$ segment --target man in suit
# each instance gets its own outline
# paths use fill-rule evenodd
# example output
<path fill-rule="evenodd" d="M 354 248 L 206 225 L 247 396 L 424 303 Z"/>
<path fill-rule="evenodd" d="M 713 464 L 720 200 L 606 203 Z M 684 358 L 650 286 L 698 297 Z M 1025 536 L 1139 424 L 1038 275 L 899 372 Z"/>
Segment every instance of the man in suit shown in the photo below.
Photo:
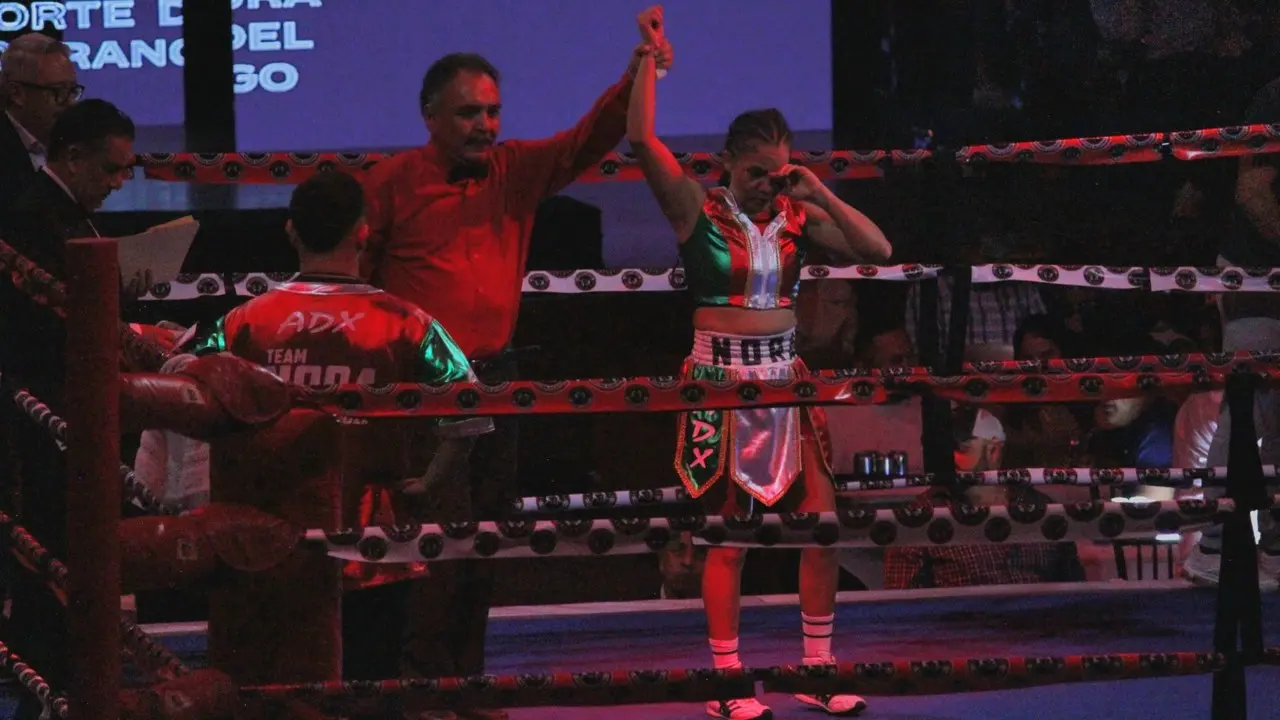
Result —
<path fill-rule="evenodd" d="M 68 108 L 52 126 L 46 162 L 26 192 L 0 217 L 0 235 L 20 253 L 54 276 L 65 278 L 65 247 L 68 240 L 99 235 L 91 217 L 110 193 L 124 185 L 134 159 L 134 123 L 112 104 L 101 100 L 88 100 Z M 7 282 L 0 282 L 0 367 L 6 387 L 24 386 L 61 414 L 64 354 L 67 341 L 62 322 L 46 307 L 39 306 Z M 66 557 L 65 463 L 47 431 L 11 413 L 8 418 L 17 453 L 19 521 L 58 558 Z M 59 689 L 66 687 L 65 617 L 57 601 L 31 573 L 17 573 L 12 579 L 12 606 L 6 639 L 11 647 Z M 27 696 L 16 717 L 20 720 L 40 717 L 40 702 Z M 128 290 L 137 295 L 139 282 L 135 279 Z M 12 411 L 12 403 L 4 402 L 4 411 Z"/>
<path fill-rule="evenodd" d="M 39 169 L 44 165 L 53 125 L 57 118 L 81 97 L 84 88 L 77 83 L 76 67 L 70 60 L 68 47 L 63 43 L 36 32 L 17 37 L 0 56 L 0 107 L 5 116 L 0 118 L 0 213 L 31 186 Z"/>

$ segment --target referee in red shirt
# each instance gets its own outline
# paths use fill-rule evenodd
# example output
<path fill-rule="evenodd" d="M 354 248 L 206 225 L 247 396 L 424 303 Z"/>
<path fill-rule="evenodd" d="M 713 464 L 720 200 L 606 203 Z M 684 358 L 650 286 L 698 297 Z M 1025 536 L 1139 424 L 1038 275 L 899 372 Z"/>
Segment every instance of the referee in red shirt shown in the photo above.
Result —
<path fill-rule="evenodd" d="M 362 267 L 374 285 L 432 312 L 473 362 L 480 380 L 493 383 L 514 378 L 514 363 L 505 354 L 515 331 L 535 214 L 540 203 L 559 192 L 618 146 L 624 136 L 632 81 L 640 56 L 638 47 L 623 77 L 606 91 L 574 127 L 544 140 L 497 142 L 501 121 L 499 71 L 483 57 L 468 53 L 445 55 L 425 73 L 418 101 L 431 139 L 425 146 L 390 157 L 373 168 L 365 179 L 367 216 L 371 232 Z M 429 677 L 483 673 L 484 638 L 492 586 L 490 561 L 440 563 L 432 567 L 424 598 L 416 598 L 411 627 L 409 669 Z M 498 419 L 496 431 L 477 443 L 472 455 L 471 488 L 455 488 L 470 497 L 436 497 L 439 514 L 447 519 L 493 519 L 507 513 L 516 489 L 516 428 L 513 419 Z M 655 8 L 642 12 L 637 21 L 647 26 L 659 11 Z M 658 57 L 665 68 L 672 58 L 665 40 Z M 489 718 L 488 712 L 459 712 L 462 717 Z"/>

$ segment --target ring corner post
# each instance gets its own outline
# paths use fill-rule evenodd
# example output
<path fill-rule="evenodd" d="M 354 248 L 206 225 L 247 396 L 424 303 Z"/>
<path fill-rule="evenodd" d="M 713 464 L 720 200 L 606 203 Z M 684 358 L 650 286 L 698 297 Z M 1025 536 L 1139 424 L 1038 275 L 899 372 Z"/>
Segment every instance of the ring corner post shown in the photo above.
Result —
<path fill-rule="evenodd" d="M 67 476 L 67 605 L 70 717 L 76 720 L 106 720 L 117 717 L 121 672 L 119 531 L 122 493 L 119 472 L 119 270 L 116 241 L 107 238 L 69 241 L 66 248 L 67 281 L 65 386 L 66 416 L 68 423 Z"/>

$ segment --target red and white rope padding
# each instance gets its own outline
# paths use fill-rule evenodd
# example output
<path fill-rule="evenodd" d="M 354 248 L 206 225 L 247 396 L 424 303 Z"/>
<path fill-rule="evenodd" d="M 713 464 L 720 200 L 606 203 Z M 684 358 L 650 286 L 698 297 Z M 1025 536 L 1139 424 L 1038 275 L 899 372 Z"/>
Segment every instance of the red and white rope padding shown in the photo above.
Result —
<path fill-rule="evenodd" d="M 67 423 L 36 397 L 25 390 L 19 390 L 13 394 L 13 400 L 33 421 L 45 428 L 51 433 L 59 449 L 65 451 L 67 446 L 65 442 Z M 134 501 L 147 513 L 159 515 L 177 515 L 183 513 L 181 508 L 164 504 L 158 500 L 147 486 L 138 480 L 133 469 L 122 463 L 119 468 L 125 499 Z"/>
<path fill-rule="evenodd" d="M 29 665 L 16 653 L 12 652 L 6 644 L 0 641 L 0 665 L 15 678 L 42 703 L 46 712 L 52 713 L 54 717 L 63 718 L 69 717 L 69 703 L 65 698 L 55 695 L 45 678 Z"/>
<path fill-rule="evenodd" d="M 66 450 L 66 440 L 67 424 L 62 418 L 53 413 L 51 409 L 28 391 L 24 389 L 13 393 L 12 398 L 16 405 L 33 421 L 50 432 L 60 450 Z"/>
<path fill-rule="evenodd" d="M 296 389 L 295 403 L 343 417 L 388 418 L 680 411 L 811 405 L 870 405 L 886 403 L 899 396 L 917 393 L 962 403 L 1053 403 L 1126 398 L 1171 391 L 1199 392 L 1226 386 L 1226 373 L 1219 371 L 1178 371 L 1154 373 L 1112 373 L 976 375 L 948 377 L 914 376 L 844 377 L 828 371 L 797 379 L 714 383 L 669 377 L 588 379 L 547 383 L 522 381 L 491 385 L 464 383 L 437 385 L 406 383 L 373 386 L 353 385 Z M 1260 369 L 1252 373 L 1267 385 L 1277 382 L 1277 372 Z"/>
<path fill-rule="evenodd" d="M 766 692 L 823 694 L 858 693 L 869 695 L 906 696 L 1017 689 L 1057 684 L 1195 675 L 1215 672 L 1226 666 L 1226 656 L 1217 653 L 1171 652 L 1043 657 L 955 657 L 722 670 L 702 669 L 671 669 L 564 672 L 512 675 L 264 685 L 242 688 L 241 697 L 250 700 L 305 700 L 331 714 L 399 712 L 403 698 L 424 709 L 472 707 L 610 706 L 676 702 L 684 703 L 754 696 L 754 683 L 762 681 Z"/>
<path fill-rule="evenodd" d="M 1160 534 L 1183 532 L 1207 526 L 1220 514 L 1235 511 L 1235 501 L 1190 499 L 1177 501 L 1083 502 L 1072 504 L 1047 504 L 1034 501 L 987 507 L 955 504 L 945 509 L 920 503 L 894 508 L 851 507 L 832 512 L 726 518 L 691 512 L 686 516 L 660 517 L 568 518 L 552 520 L 515 519 L 497 522 L 471 522 L 363 528 L 336 531 L 308 530 L 303 538 L 310 543 L 323 543 L 330 557 L 365 563 L 415 563 L 439 560 L 505 557 L 586 556 L 647 553 L 661 549 L 681 533 L 690 532 L 704 544 L 761 547 L 851 547 L 938 546 L 1086 540 L 1153 539 Z"/>
<path fill-rule="evenodd" d="M 38 573 L 49 587 L 58 592 L 65 592 L 66 584 L 67 568 L 59 561 L 24 527 L 18 524 L 7 514 L 0 512 L 0 528 L 4 528 L 11 542 L 10 549 L 16 556 L 33 570 Z"/>
<path fill-rule="evenodd" d="M 978 145 L 959 148 L 953 156 L 960 164 L 1023 163 L 1062 165 L 1103 165 L 1158 162 L 1167 157 L 1185 161 L 1280 152 L 1280 125 L 1252 125 L 1192 130 Z M 335 171 L 361 175 L 389 156 L 385 153 L 258 153 L 156 153 L 137 156 L 137 164 L 145 169 L 146 177 L 160 180 L 209 184 L 297 184 L 318 172 Z M 940 157 L 935 151 L 914 150 L 840 150 L 793 153 L 792 163 L 805 165 L 823 180 L 881 177 L 882 168 L 917 164 Z M 579 182 L 636 181 L 643 177 L 633 155 L 614 152 L 577 178 Z M 709 181 L 719 176 L 724 166 L 722 153 L 681 153 L 676 158 L 691 178 Z"/>

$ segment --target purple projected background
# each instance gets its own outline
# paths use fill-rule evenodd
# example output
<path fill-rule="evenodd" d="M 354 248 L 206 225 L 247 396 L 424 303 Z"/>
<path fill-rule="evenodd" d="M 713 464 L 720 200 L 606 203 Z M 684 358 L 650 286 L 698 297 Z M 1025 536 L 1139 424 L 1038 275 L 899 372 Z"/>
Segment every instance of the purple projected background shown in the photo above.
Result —
<path fill-rule="evenodd" d="M 483 52 L 503 71 L 504 137 L 540 137 L 570 126 L 622 72 L 638 37 L 633 18 L 650 0 L 220 0 L 233 3 L 238 71 L 237 130 L 239 150 L 382 150 L 421 145 L 427 139 L 416 103 L 421 77 L 430 62 L 451 51 Z M 682 0 L 666 4 L 667 29 L 677 51 L 676 68 L 659 86 L 659 131 L 676 150 L 717 150 L 731 117 L 746 108 L 781 107 L 798 133 L 798 148 L 829 149 L 831 120 L 830 0 Z M 128 112 L 139 125 L 139 151 L 183 151 L 182 0 L 104 0 L 92 2 L 35 2 L 26 18 L 10 3 L 0 3 L 0 31 L 20 31 L 46 21 L 64 30 L 89 96 L 110 99 Z M 677 261 L 671 229 L 642 183 L 574 184 L 565 193 L 601 209 L 606 264 L 615 267 L 662 266 Z M 106 209 L 191 211 L 191 186 L 138 179 L 110 198 Z M 217 202 L 241 208 L 286 206 L 291 188 L 284 186 L 231 187 Z"/>
<path fill-rule="evenodd" d="M 606 86 L 618 78 L 638 37 L 633 18 L 647 0 L 472 0 L 454 3 L 436 0 L 230 0 L 235 8 L 238 71 L 237 126 L 239 150 L 383 149 L 419 145 L 426 139 L 416 100 L 423 72 L 431 61 L 448 52 L 470 50 L 485 54 L 503 72 L 504 136 L 536 138 L 570 126 Z M 719 136 L 737 111 L 762 105 L 782 108 L 797 131 L 827 131 L 831 126 L 829 0 L 791 0 L 785 4 L 757 0 L 697 0 L 667 6 L 668 32 L 677 50 L 677 67 L 661 85 L 660 132 L 667 136 Z M 108 98 L 125 108 L 142 127 L 182 125 L 182 72 L 180 66 L 181 0 L 106 0 L 101 3 L 67 3 L 65 37 L 72 44 L 89 96 Z M 173 145 L 173 131 L 143 134 L 144 145 Z M 171 151 L 178 147 L 143 147 Z"/>

